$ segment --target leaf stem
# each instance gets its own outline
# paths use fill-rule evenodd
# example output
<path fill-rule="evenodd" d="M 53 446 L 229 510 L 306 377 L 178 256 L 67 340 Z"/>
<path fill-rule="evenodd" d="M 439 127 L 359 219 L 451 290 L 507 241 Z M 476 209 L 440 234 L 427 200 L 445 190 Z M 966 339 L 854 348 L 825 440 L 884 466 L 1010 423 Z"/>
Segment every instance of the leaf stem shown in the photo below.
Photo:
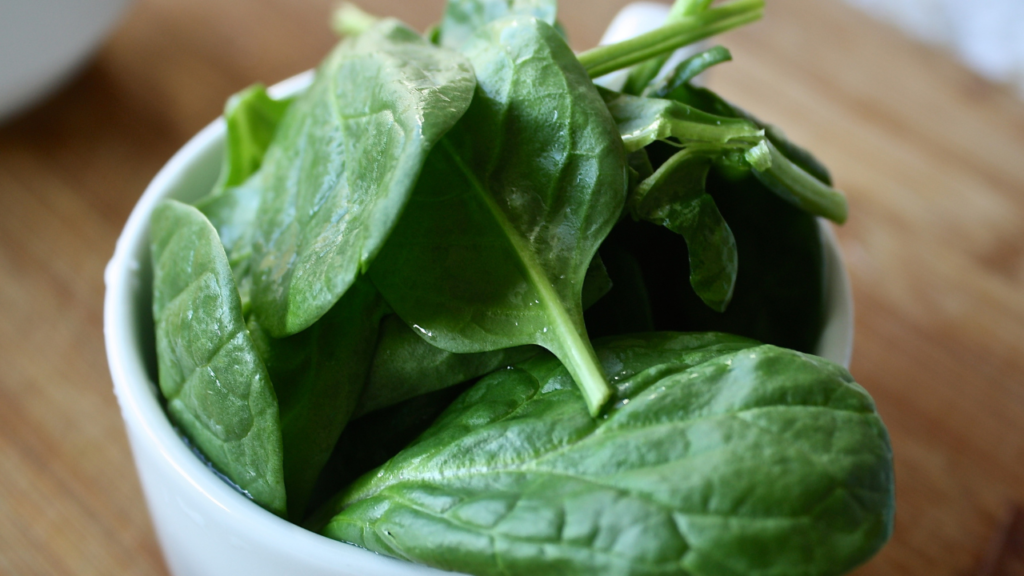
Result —
<path fill-rule="evenodd" d="M 640 95 L 657 76 L 669 58 L 672 54 L 662 54 L 634 67 L 630 72 L 622 91 L 627 94 Z M 689 16 L 694 16 L 707 10 L 712 0 L 676 0 L 671 9 L 664 24 L 672 23 Z"/>
<path fill-rule="evenodd" d="M 773 192 L 806 212 L 826 218 L 838 224 L 844 224 L 848 215 L 848 205 L 844 194 L 822 182 L 785 157 L 770 140 L 766 139 L 764 143 L 770 152 L 771 166 L 765 171 L 754 170 L 754 175 Z"/>
<path fill-rule="evenodd" d="M 763 16 L 764 0 L 737 0 L 728 4 L 669 23 L 656 30 L 619 43 L 595 48 L 583 53 L 578 57 L 592 78 L 597 77 L 632 66 L 690 44 L 758 20 Z"/>

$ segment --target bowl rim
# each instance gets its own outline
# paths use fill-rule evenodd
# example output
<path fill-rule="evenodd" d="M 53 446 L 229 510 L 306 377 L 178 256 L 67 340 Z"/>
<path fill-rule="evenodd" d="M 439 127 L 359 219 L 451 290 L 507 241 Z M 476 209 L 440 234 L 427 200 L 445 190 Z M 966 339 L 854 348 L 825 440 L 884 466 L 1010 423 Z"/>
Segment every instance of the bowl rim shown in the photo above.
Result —
<path fill-rule="evenodd" d="M 152 180 L 133 209 L 117 242 L 114 254 L 104 272 L 105 291 L 103 319 L 105 346 L 114 388 L 129 435 L 137 434 L 195 490 L 238 522 L 259 527 L 262 540 L 275 542 L 278 548 L 300 548 L 305 560 L 325 565 L 338 558 L 338 554 L 363 555 L 362 561 L 393 560 L 355 546 L 330 539 L 278 517 L 244 496 L 212 472 L 179 437 L 158 400 L 159 390 L 152 380 L 140 351 L 142 344 L 137 331 L 135 297 L 140 283 L 138 254 L 148 254 L 149 218 L 157 203 L 174 191 L 190 168 L 203 158 L 223 147 L 226 130 L 224 118 L 219 117 L 201 130 L 173 155 Z M 825 347 L 826 357 L 847 367 L 852 354 L 853 316 L 850 282 L 832 226 L 819 218 L 826 258 L 826 322 L 821 341 L 833 344 Z M 308 70 L 272 86 L 268 91 L 275 98 L 290 96 L 304 89 L 312 82 L 314 71 Z M 413 564 L 387 566 L 389 573 L 415 575 L 451 573 Z"/>

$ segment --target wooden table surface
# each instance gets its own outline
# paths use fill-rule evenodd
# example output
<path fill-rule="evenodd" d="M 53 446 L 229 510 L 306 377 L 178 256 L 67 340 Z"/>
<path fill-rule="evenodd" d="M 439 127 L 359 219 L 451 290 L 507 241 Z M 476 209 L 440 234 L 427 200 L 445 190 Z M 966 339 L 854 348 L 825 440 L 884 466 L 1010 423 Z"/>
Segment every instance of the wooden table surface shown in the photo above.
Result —
<path fill-rule="evenodd" d="M 918 45 L 836 1 L 769 0 L 767 21 L 727 37 L 737 61 L 716 71 L 711 83 L 728 97 L 777 124 L 827 162 L 850 200 L 852 218 L 839 232 L 853 281 L 857 312 L 853 375 L 873 394 L 891 433 L 896 460 L 898 513 L 894 538 L 858 575 L 955 576 L 977 575 L 1015 503 L 1024 503 L 1024 106 L 1005 89 L 983 82 L 944 55 Z M 253 82 L 272 83 L 314 65 L 334 42 L 325 25 L 331 0 L 140 0 L 85 72 L 52 99 L 0 128 L 0 574 L 166 575 L 139 488 L 107 370 L 102 337 L 102 270 L 133 204 L 161 165 L 194 133 L 218 115 L 227 96 Z M 589 48 L 624 0 L 563 0 L 562 15 L 576 49 Z M 372 12 L 400 15 L 421 29 L 437 17 L 442 1 L 366 0 Z M 1019 574 L 1005 560 L 989 574 Z"/>

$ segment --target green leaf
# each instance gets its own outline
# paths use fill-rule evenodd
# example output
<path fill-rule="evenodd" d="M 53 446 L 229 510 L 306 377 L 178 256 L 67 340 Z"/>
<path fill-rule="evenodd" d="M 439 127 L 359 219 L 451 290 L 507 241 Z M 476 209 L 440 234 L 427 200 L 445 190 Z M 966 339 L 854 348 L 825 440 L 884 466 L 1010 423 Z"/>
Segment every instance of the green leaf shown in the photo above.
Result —
<path fill-rule="evenodd" d="M 310 509 L 312 513 L 301 524 L 311 531 L 318 532 L 329 522 L 334 513 L 328 502 L 343 489 L 364 474 L 382 465 L 401 451 L 433 424 L 434 420 L 471 384 L 465 383 L 417 396 L 358 418 L 354 418 L 345 428 L 319 478 L 312 497 Z"/>
<path fill-rule="evenodd" d="M 683 148 L 664 162 L 631 193 L 629 207 L 633 217 L 661 225 L 683 236 L 688 244 L 690 279 L 694 290 L 709 307 L 719 312 L 724 311 L 731 300 L 737 276 L 738 256 L 733 234 L 718 210 L 713 199 L 705 193 L 705 180 L 711 164 L 736 155 L 743 170 L 750 170 L 744 155 L 764 142 L 764 132 L 749 120 L 712 115 L 680 102 L 658 98 L 629 96 L 602 89 L 602 95 L 617 123 L 627 149 L 639 151 L 660 140 Z"/>
<path fill-rule="evenodd" d="M 370 276 L 395 311 L 434 345 L 453 352 L 481 352 L 534 343 L 549 349 L 566 363 L 595 412 L 609 395 L 608 385 L 596 362 L 582 320 L 581 294 L 587 269 L 599 245 L 620 215 L 625 201 L 627 178 L 625 155 L 614 123 L 593 85 L 567 45 L 551 26 L 533 18 L 514 18 L 491 24 L 463 48 L 477 71 L 478 90 L 468 113 L 431 155 L 406 212 L 371 269 Z"/>
<path fill-rule="evenodd" d="M 243 314 L 248 314 L 250 307 L 252 279 L 250 273 L 252 250 L 252 239 L 257 215 L 262 195 L 258 173 L 243 184 L 229 188 L 208 196 L 196 203 L 196 207 L 207 217 L 215 228 L 227 254 L 241 300 Z"/>
<path fill-rule="evenodd" d="M 683 61 L 662 81 L 658 85 L 651 87 L 644 91 L 644 95 L 665 98 L 678 88 L 685 85 L 712 66 L 733 60 L 730 51 L 722 46 L 716 46 L 693 55 Z"/>
<path fill-rule="evenodd" d="M 673 89 L 669 95 L 672 99 L 714 114 L 746 120 L 764 130 L 767 140 L 764 144 L 769 161 L 763 166 L 755 166 L 754 175 L 770 189 L 788 202 L 809 213 L 827 218 L 839 224 L 845 223 L 848 213 L 847 201 L 843 193 L 831 187 L 831 178 L 826 167 L 806 150 L 790 142 L 779 128 L 762 122 L 743 110 L 727 102 L 712 91 L 685 83 Z"/>
<path fill-rule="evenodd" d="M 311 327 L 295 335 L 282 339 L 274 339 L 266 335 L 255 321 L 250 321 L 249 326 L 271 377 L 279 400 L 284 453 L 284 473 L 291 519 L 297 521 L 302 519 L 316 481 L 348 421 L 353 415 L 367 379 L 374 356 L 378 332 L 385 306 L 378 292 L 367 280 L 358 279 L 335 306 Z"/>
<path fill-rule="evenodd" d="M 523 346 L 493 351 L 467 354 L 456 354 L 431 345 L 410 328 L 397 316 L 386 317 L 381 327 L 379 342 L 365 390 L 354 413 L 355 417 L 388 407 L 410 398 L 452 386 L 476 378 L 500 368 L 506 367 L 536 355 L 540 349 L 534 346 Z"/>
<path fill-rule="evenodd" d="M 664 228 L 644 221 L 623 220 L 606 241 L 623 247 L 639 262 L 648 291 L 656 330 L 719 331 L 742 335 L 764 342 L 805 352 L 814 352 L 822 330 L 825 311 L 825 282 L 824 251 L 817 219 L 784 201 L 750 175 L 737 182 L 723 177 L 717 169 L 712 169 L 705 187 L 733 233 L 740 261 L 733 297 L 725 313 L 714 312 L 700 299 L 691 286 L 688 267 L 678 264 L 689 260 L 689 253 L 683 237 Z M 667 155 L 676 150 L 665 145 Z"/>
<path fill-rule="evenodd" d="M 469 381 L 501 368 L 509 366 L 534 356 L 541 350 L 535 346 L 522 346 L 486 352 L 457 354 L 433 346 L 418 332 L 409 327 L 397 316 L 389 316 L 382 324 L 379 342 L 368 382 L 353 417 L 357 417 L 398 403 L 407 399 Z M 585 310 L 612 290 L 611 280 L 600 257 L 595 257 L 586 275 L 582 297 Z"/>
<path fill-rule="evenodd" d="M 597 348 L 608 373 L 617 374 L 618 401 L 605 417 L 594 420 L 564 367 L 548 354 L 488 377 L 460 397 L 419 439 L 382 467 L 362 477 L 333 503 L 338 513 L 322 533 L 381 553 L 445 569 L 484 576 L 513 574 L 558 575 L 623 574 L 661 576 L 773 575 L 832 576 L 844 573 L 873 555 L 891 535 L 894 505 L 892 456 L 888 436 L 869 395 L 840 367 L 816 357 L 719 334 L 653 335 L 613 339 Z"/>
<path fill-rule="evenodd" d="M 217 230 L 229 259 L 241 297 L 243 313 L 248 312 L 251 283 L 250 268 L 252 235 L 262 194 L 258 173 L 268 148 L 285 113 L 295 99 L 272 100 L 262 86 L 257 84 L 231 97 L 225 107 L 226 134 L 223 164 L 218 181 L 211 193 L 196 202 L 195 206 L 206 216 Z"/>
<path fill-rule="evenodd" d="M 222 191 L 242 184 L 258 171 L 268 148 L 282 119 L 295 98 L 287 98 L 279 100 L 272 99 L 267 93 L 264 86 L 256 84 L 230 97 L 225 106 L 224 117 L 226 124 L 225 150 L 221 172 L 211 196 L 215 196 Z"/>
<path fill-rule="evenodd" d="M 557 27 L 557 0 L 448 0 L 440 27 L 440 42 L 442 46 L 458 49 L 479 30 L 492 22 L 511 16 L 531 16 Z"/>
<path fill-rule="evenodd" d="M 309 326 L 329 310 L 375 257 L 403 210 L 431 148 L 466 111 L 476 86 L 472 69 L 466 59 L 448 50 L 431 45 L 410 29 L 392 20 L 384 20 L 365 32 L 340 44 L 321 65 L 314 83 L 291 107 L 264 162 L 262 184 L 265 195 L 260 207 L 253 245 L 253 314 L 268 333 L 276 337 L 291 335 Z"/>
<path fill-rule="evenodd" d="M 225 475 L 257 503 L 281 517 L 287 512 L 282 459 L 282 439 L 277 400 L 267 370 L 257 352 L 242 316 L 241 305 L 226 255 L 215 229 L 197 209 L 169 199 L 158 204 L 151 218 L 151 245 L 154 270 L 153 303 L 160 388 L 166 400 L 170 418 L 223 475 Z"/>
<path fill-rule="evenodd" d="M 692 145 L 674 155 L 657 169 L 653 176 L 642 182 L 630 201 L 630 208 L 635 218 L 647 220 L 673 231 L 685 239 L 689 256 L 690 284 L 704 303 L 717 312 L 724 312 L 732 299 L 738 271 L 738 253 L 734 236 L 711 196 L 705 192 L 705 183 L 711 164 L 710 157 L 716 153 L 716 146 Z"/>
<path fill-rule="evenodd" d="M 601 94 L 618 126 L 620 134 L 627 151 L 632 152 L 643 148 L 656 141 L 672 138 L 683 144 L 690 142 L 702 142 L 718 144 L 722 150 L 732 147 L 746 150 L 764 139 L 763 131 L 753 123 L 745 119 L 725 117 L 707 113 L 683 103 L 665 99 L 632 96 L 601 89 Z"/>

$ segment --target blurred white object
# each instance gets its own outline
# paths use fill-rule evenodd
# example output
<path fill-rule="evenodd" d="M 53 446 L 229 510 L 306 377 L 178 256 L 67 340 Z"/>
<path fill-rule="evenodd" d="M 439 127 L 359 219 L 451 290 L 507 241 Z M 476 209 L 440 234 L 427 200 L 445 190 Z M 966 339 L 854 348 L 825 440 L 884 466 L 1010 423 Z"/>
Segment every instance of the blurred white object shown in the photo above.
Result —
<path fill-rule="evenodd" d="M 969 66 L 987 79 L 1014 84 L 1024 96 L 1024 0 L 974 0 L 967 2 L 960 0 L 847 0 L 848 2 L 897 25 L 910 34 L 922 40 L 950 48 Z"/>
<path fill-rule="evenodd" d="M 85 62 L 104 38 L 127 4 L 129 0 L 0 0 L 0 120 L 22 109 L 58 86 Z"/>

